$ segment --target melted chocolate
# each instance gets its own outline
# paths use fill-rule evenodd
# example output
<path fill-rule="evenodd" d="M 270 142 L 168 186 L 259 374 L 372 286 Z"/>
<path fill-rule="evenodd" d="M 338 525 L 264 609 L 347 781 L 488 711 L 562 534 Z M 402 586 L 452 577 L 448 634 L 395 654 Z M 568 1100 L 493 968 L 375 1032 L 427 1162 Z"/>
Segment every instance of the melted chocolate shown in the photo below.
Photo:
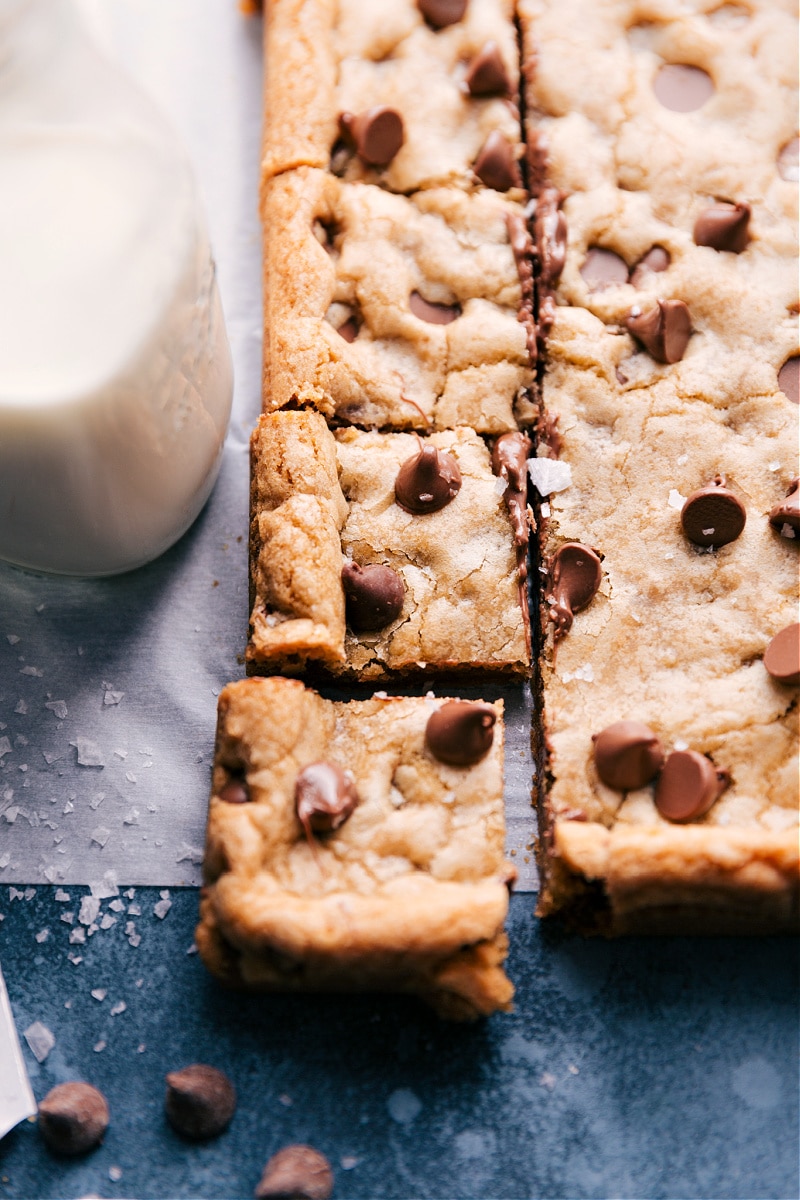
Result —
<path fill-rule="evenodd" d="M 567 634 L 572 626 L 574 614 L 586 608 L 597 593 L 602 579 L 601 559 L 592 549 L 579 543 L 570 542 L 561 546 L 553 558 L 550 569 L 550 589 L 547 598 L 549 606 L 549 617 L 555 626 L 555 640 L 559 640 Z"/>
<path fill-rule="evenodd" d="M 342 569 L 342 582 L 345 594 L 347 620 L 353 630 L 359 632 L 381 629 L 398 618 L 402 610 L 405 596 L 404 584 L 399 574 L 390 567 L 380 564 L 370 564 L 363 567 L 352 561 L 346 561 Z"/>
<path fill-rule="evenodd" d="M 696 244 L 722 251 L 741 253 L 746 247 L 750 239 L 748 229 L 751 212 L 750 206 L 745 203 L 735 203 L 719 202 L 704 209 L 698 216 L 695 223 L 693 236 Z"/>
<path fill-rule="evenodd" d="M 656 361 L 667 364 L 672 364 L 682 359 L 692 331 L 689 310 L 682 300 L 658 300 L 654 308 L 644 311 L 637 307 L 630 310 L 625 322 L 627 329 L 640 342 Z"/>
<path fill-rule="evenodd" d="M 424 514 L 439 511 L 454 499 L 461 487 L 462 479 L 457 461 L 452 454 L 438 450 L 434 445 L 421 443 L 418 453 L 405 461 L 400 468 L 395 483 L 395 501 L 404 509 L 413 514 Z"/>

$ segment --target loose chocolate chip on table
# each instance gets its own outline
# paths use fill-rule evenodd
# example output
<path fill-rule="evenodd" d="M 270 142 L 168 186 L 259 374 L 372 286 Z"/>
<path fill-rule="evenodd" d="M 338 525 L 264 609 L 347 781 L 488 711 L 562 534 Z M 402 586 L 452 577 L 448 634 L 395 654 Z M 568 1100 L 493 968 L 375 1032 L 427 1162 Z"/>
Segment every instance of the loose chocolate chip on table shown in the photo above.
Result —
<path fill-rule="evenodd" d="M 663 750 L 657 735 L 647 726 L 641 722 L 624 720 L 612 724 L 593 737 L 595 766 L 602 781 L 616 790 L 627 791 L 643 787 L 655 777 L 663 762 Z"/>
<path fill-rule="evenodd" d="M 556 285 L 561 275 L 565 264 L 568 235 L 566 217 L 559 207 L 563 195 L 557 188 L 544 188 L 538 197 L 534 222 L 534 235 L 541 264 L 541 277 L 546 286 Z"/>
<path fill-rule="evenodd" d="M 789 685 L 800 685 L 800 623 L 794 623 L 781 630 L 771 641 L 767 647 L 763 659 L 765 668 L 772 678 L 781 683 Z"/>
<path fill-rule="evenodd" d="M 449 324 L 461 315 L 461 307 L 458 303 L 454 304 L 437 303 L 427 301 L 417 290 L 410 292 L 409 305 L 413 314 L 427 323 L 443 325 Z"/>
<path fill-rule="evenodd" d="M 492 747 L 496 714 L 493 706 L 483 703 L 458 700 L 446 702 L 432 714 L 427 723 L 425 734 L 425 740 L 429 750 L 439 760 L 450 765 L 467 766 L 478 762 Z"/>
<path fill-rule="evenodd" d="M 625 321 L 626 326 L 630 333 L 641 342 L 655 360 L 667 364 L 672 364 L 682 359 L 692 331 L 690 314 L 687 306 L 682 300 L 658 300 L 655 307 L 643 312 L 638 305 L 631 309 Z"/>
<path fill-rule="evenodd" d="M 778 374 L 778 382 L 779 386 L 789 401 L 796 404 L 800 403 L 800 356 L 794 356 L 786 360 Z"/>
<path fill-rule="evenodd" d="M 356 632 L 375 630 L 385 627 L 399 616 L 404 602 L 404 584 L 399 574 L 390 567 L 380 564 L 369 564 L 362 567 L 354 561 L 346 561 L 342 569 L 342 582 L 346 599 L 347 621 Z"/>
<path fill-rule="evenodd" d="M 332 1193 L 334 1181 L 331 1167 L 324 1155 L 307 1145 L 290 1145 L 279 1151 L 269 1159 L 254 1194 L 257 1200 L 328 1200 Z"/>
<path fill-rule="evenodd" d="M 714 92 L 714 84 L 708 73 L 701 69 L 687 64 L 666 64 L 658 71 L 653 83 L 653 89 L 657 99 L 666 108 L 676 112 L 688 112 L 697 110 L 704 105 Z"/>
<path fill-rule="evenodd" d="M 788 526 L 794 533 L 800 533 L 800 477 L 796 477 L 791 483 L 784 500 L 773 508 L 769 517 L 771 525 L 781 533 L 784 533 L 784 527 Z"/>
<path fill-rule="evenodd" d="M 462 480 L 460 469 L 454 456 L 429 444 L 421 445 L 418 453 L 405 461 L 401 466 L 395 482 L 395 500 L 404 510 L 417 515 L 435 512 L 445 507 L 460 491 Z"/>
<path fill-rule="evenodd" d="M 796 137 L 785 144 L 780 150 L 777 161 L 778 172 L 783 179 L 790 182 L 797 182 L 800 177 L 800 138 Z"/>
<path fill-rule="evenodd" d="M 390 163 L 403 145 L 405 137 L 404 124 L 401 116 L 395 109 L 385 106 L 376 106 L 357 115 L 346 113 L 341 114 L 339 120 L 341 129 L 345 135 L 352 139 L 359 157 L 368 165 L 384 167 Z"/>
<path fill-rule="evenodd" d="M 243 778 L 233 778 L 223 787 L 219 794 L 219 799 L 227 803 L 234 804 L 243 804 L 249 802 L 250 798 L 249 790 Z"/>
<path fill-rule="evenodd" d="M 553 558 L 550 569 L 550 588 L 547 598 L 549 606 L 549 618 L 554 622 L 556 641 L 566 635 L 572 627 L 574 614 L 586 608 L 597 593 L 602 579 L 601 559 L 589 546 L 571 542 L 561 546 Z"/>
<path fill-rule="evenodd" d="M 648 250 L 645 254 L 633 267 L 630 274 L 630 283 L 637 288 L 647 286 L 649 274 L 661 273 L 667 269 L 671 262 L 671 258 L 667 250 L 663 247 L 657 245 Z"/>
<path fill-rule="evenodd" d="M 359 330 L 359 324 L 356 318 L 352 316 L 344 321 L 342 325 L 338 327 L 337 331 L 342 338 L 348 343 L 352 343 L 356 340 Z"/>
<path fill-rule="evenodd" d="M 48 1147 L 58 1153 L 71 1156 L 85 1153 L 99 1145 L 109 1124 L 109 1109 L 104 1096 L 98 1089 L 89 1084 L 76 1081 L 58 1085 L 51 1089 L 38 1106 L 38 1128 Z"/>
<path fill-rule="evenodd" d="M 695 223 L 693 236 L 696 244 L 722 251 L 741 253 L 746 247 L 749 241 L 748 227 L 751 214 L 750 204 L 742 202 L 737 203 L 719 202 L 704 209 L 698 216 Z"/>
<path fill-rule="evenodd" d="M 681 523 L 685 534 L 690 541 L 701 547 L 721 546 L 736 540 L 743 531 L 746 521 L 746 510 L 736 495 L 724 486 L 721 476 L 719 484 L 715 481 L 691 494 L 684 503 L 681 512 Z"/>
<path fill-rule="evenodd" d="M 622 258 L 612 251 L 597 246 L 593 246 L 588 249 L 586 257 L 580 269 L 580 273 L 591 292 L 601 291 L 608 287 L 624 284 L 628 282 L 628 266 Z"/>
<path fill-rule="evenodd" d="M 488 187 L 503 193 L 511 188 L 521 186 L 522 181 L 514 147 L 501 132 L 494 130 L 488 136 L 473 166 L 474 174 Z"/>
<path fill-rule="evenodd" d="M 306 766 L 298 775 L 295 786 L 295 802 L 297 814 L 310 841 L 312 833 L 326 833 L 338 829 L 350 816 L 360 801 L 351 774 L 334 763 L 319 761 Z"/>
<path fill-rule="evenodd" d="M 468 91 L 473 96 L 507 95 L 510 90 L 510 82 L 503 59 L 496 41 L 488 41 L 471 61 L 464 81 Z"/>
<path fill-rule="evenodd" d="M 437 30 L 456 23 L 462 20 L 465 14 L 467 6 L 467 0 L 418 0 L 418 8 L 426 22 Z"/>
<path fill-rule="evenodd" d="M 728 784 L 729 778 L 726 772 L 718 771 L 707 757 L 695 751 L 675 751 L 667 757 L 656 785 L 654 800 L 661 815 L 674 822 L 684 822 L 694 820 L 708 812 Z"/>
<path fill-rule="evenodd" d="M 180 1070 L 168 1073 L 166 1077 L 165 1113 L 172 1127 L 181 1135 L 193 1140 L 204 1140 L 218 1136 L 230 1123 L 236 1109 L 236 1092 L 228 1077 L 220 1070 L 204 1064 L 194 1064 Z"/>

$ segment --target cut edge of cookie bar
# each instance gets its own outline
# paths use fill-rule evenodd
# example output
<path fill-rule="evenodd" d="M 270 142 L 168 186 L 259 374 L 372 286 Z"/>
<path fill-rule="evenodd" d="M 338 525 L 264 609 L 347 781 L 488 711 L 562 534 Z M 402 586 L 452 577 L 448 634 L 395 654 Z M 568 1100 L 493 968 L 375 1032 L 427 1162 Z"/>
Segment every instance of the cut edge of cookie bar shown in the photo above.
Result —
<path fill-rule="evenodd" d="M 540 545 L 543 560 L 542 647 L 535 688 L 543 720 L 533 732 L 538 775 L 540 915 L 558 916 L 582 932 L 610 934 L 662 933 L 753 934 L 800 931 L 796 748 L 797 698 L 791 687 L 769 679 L 761 661 L 770 639 L 798 615 L 793 545 L 767 522 L 796 473 L 797 411 L 781 393 L 780 366 L 796 356 L 796 271 L 779 268 L 792 242 L 781 222 L 797 202 L 775 171 L 781 143 L 795 128 L 795 115 L 783 118 L 774 105 L 762 121 L 758 168 L 742 175 L 742 154 L 734 170 L 752 207 L 751 235 L 742 278 L 737 254 L 696 242 L 693 225 L 716 199 L 739 200 L 717 177 L 689 201 L 670 204 L 668 190 L 677 159 L 669 156 L 652 206 L 645 192 L 613 187 L 612 103 L 597 108 L 605 135 L 592 155 L 592 122 L 579 105 L 570 110 L 568 73 L 545 64 L 546 96 L 539 87 L 537 34 L 561 20 L 553 5 L 521 0 L 531 189 L 537 195 L 538 317 L 547 341 L 540 454 L 562 457 L 576 484 L 546 499 Z M 677 825 L 656 810 L 653 783 L 620 792 L 599 781 L 590 739 L 617 719 L 643 720 L 673 750 L 710 761 L 725 789 L 708 811 Z M 720 478 L 748 509 L 742 541 L 713 550 L 690 547 L 681 531 L 680 510 L 688 495 Z M 687 301 L 693 323 L 684 360 L 658 363 L 624 328 L 632 308 L 651 309 L 658 300 Z M 642 88 L 642 108 L 653 108 L 650 78 L 661 50 L 675 62 L 692 50 L 684 30 L 672 36 L 665 20 L 638 31 L 633 67 L 604 71 L 608 90 Z M 566 615 L 553 564 L 566 544 L 598 557 L 596 598 L 579 592 L 575 612 Z M 595 9 L 578 39 L 616 53 L 607 29 L 618 18 L 612 9 Z M 659 154 L 675 147 L 681 118 L 661 110 L 647 118 L 659 132 Z M 665 596 L 683 595 L 684 620 L 666 621 L 659 644 L 649 634 Z M 740 79 L 716 55 L 713 68 L 723 97 L 733 97 Z M 707 622 L 707 638 L 686 659 L 686 628 Z M 561 53 L 567 53 L 572 19 L 555 30 Z M 672 658 L 685 687 L 682 696 L 669 679 Z M 650 656 L 639 687 L 640 640 Z M 616 693 L 608 689 L 613 662 L 621 664 Z M 690 423 L 680 437 L 673 424 L 681 412 Z M 624 495 L 615 502 L 614 475 L 624 478 Z M 719 331 L 719 314 L 730 328 L 730 348 Z M 620 555 L 620 538 L 632 541 L 633 553 Z M 708 28 L 706 43 L 729 36 Z M 581 93 L 590 109 L 597 99 L 589 88 Z M 738 105 L 753 83 L 751 64 Z M 734 631 L 737 599 L 742 611 L 741 629 Z M 680 18 L 701 24 L 704 16 L 686 12 Z M 593 22 L 606 25 L 603 37 L 592 33 Z M 630 121 L 625 128 L 628 153 L 633 145 Z M 593 273 L 583 264 L 599 250 Z M 749 448 L 743 459 L 735 438 Z"/>
<path fill-rule="evenodd" d="M 284 173 L 265 186 L 262 210 L 264 238 L 264 412 L 312 406 L 333 422 L 368 428 L 429 430 L 467 425 L 481 433 L 496 434 L 534 424 L 539 408 L 531 362 L 536 350 L 528 251 L 530 244 L 523 208 L 495 191 L 468 193 L 439 187 L 407 198 L 365 183 L 345 183 L 323 171 L 302 168 Z"/>
<path fill-rule="evenodd" d="M 208 969 L 229 986 L 268 991 L 385 991 L 417 994 L 446 1019 L 467 1020 L 509 1008 L 514 989 L 502 970 L 508 944 L 503 928 L 514 871 L 504 858 L 502 701 L 494 703 L 494 737 L 488 751 L 472 766 L 449 766 L 437 760 L 426 746 L 426 722 L 446 700 L 380 697 L 350 703 L 327 701 L 295 679 L 249 679 L 229 685 L 221 692 L 197 946 Z M 360 801 L 344 822 L 331 833 L 305 835 L 296 810 L 296 784 L 302 770 L 323 761 L 348 771 Z"/>
<path fill-rule="evenodd" d="M 516 536 L 508 497 L 516 494 L 494 473 L 488 448 L 473 430 L 442 431 L 425 439 L 406 433 L 378 433 L 351 429 L 329 430 L 319 412 L 285 411 L 262 416 L 252 436 L 250 569 L 251 573 L 251 631 L 246 654 L 248 674 L 318 672 L 358 680 L 379 680 L 431 671 L 448 674 L 526 675 L 531 665 L 526 581 L 527 509 L 521 496 L 521 536 Z M 398 467 L 425 445 L 452 457 L 461 469 L 462 485 L 453 499 L 437 512 L 411 514 L 397 505 L 393 488 Z M 381 626 L 356 631 L 346 621 L 342 568 L 352 560 L 361 568 L 381 566 L 394 575 L 404 598 L 401 609 Z"/>

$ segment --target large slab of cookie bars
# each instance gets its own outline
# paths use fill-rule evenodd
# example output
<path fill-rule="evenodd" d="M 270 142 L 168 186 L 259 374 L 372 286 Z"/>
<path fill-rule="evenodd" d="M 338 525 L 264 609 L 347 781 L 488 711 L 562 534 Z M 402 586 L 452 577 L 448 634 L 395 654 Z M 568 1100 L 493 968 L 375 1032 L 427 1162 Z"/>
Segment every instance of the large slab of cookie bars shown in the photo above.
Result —
<path fill-rule="evenodd" d="M 581 928 L 605 931 L 759 932 L 798 929 L 798 536 L 796 18 L 790 4 L 697 5 L 522 1 L 535 69 L 528 79 L 528 115 L 537 156 L 561 202 L 559 266 L 546 282 L 549 328 L 543 392 L 551 438 L 538 453 L 555 455 L 569 472 L 542 507 L 543 594 L 539 694 L 544 710 L 537 743 L 545 769 L 539 782 L 541 913 L 562 912 Z"/>

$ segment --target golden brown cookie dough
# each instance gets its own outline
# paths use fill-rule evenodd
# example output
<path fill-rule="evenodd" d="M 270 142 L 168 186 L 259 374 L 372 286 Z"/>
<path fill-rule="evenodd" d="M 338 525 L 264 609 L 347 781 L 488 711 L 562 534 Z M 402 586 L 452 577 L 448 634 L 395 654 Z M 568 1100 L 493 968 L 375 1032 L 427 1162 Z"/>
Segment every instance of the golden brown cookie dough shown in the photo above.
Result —
<path fill-rule="evenodd" d="M 426 23 L 415 0 L 395 0 L 388 6 L 369 0 L 271 0 L 265 21 L 266 101 L 262 178 L 264 182 L 302 165 L 332 170 L 344 178 L 375 183 L 393 192 L 410 193 L 429 187 L 452 186 L 463 190 L 483 186 L 474 169 L 490 136 L 503 138 L 512 163 L 523 154 L 517 101 L 519 76 L 513 0 L 471 0 L 462 20 L 436 31 Z M 344 112 L 357 117 L 379 108 L 391 109 L 402 119 L 403 143 L 387 164 L 378 166 L 359 155 L 354 141 L 343 138 L 339 118 Z M 488 44 L 493 46 L 508 84 L 472 94 L 467 83 L 472 65 Z M 509 193 L 518 198 L 523 194 L 517 185 Z"/>
<path fill-rule="evenodd" d="M 262 417 L 252 439 L 251 634 L 247 655 L 249 671 L 293 673 L 317 665 L 333 673 L 363 679 L 436 670 L 522 674 L 528 672 L 530 661 L 513 530 L 504 498 L 504 482 L 493 473 L 488 446 L 473 431 L 463 428 L 422 439 L 413 434 L 383 434 L 346 428 L 331 433 L 320 414 L 304 411 L 277 413 Z M 401 580 L 405 598 L 399 615 L 382 628 L 358 632 L 346 624 L 342 569 L 352 559 L 360 568 L 377 563 L 390 568 Z M 453 457 L 462 478 L 456 496 L 437 511 L 410 512 L 395 501 L 395 481 L 402 465 L 419 454 L 422 446 Z"/>
<path fill-rule="evenodd" d="M 526 327 L 517 314 L 524 307 L 519 275 L 509 236 L 509 220 L 524 225 L 520 206 L 491 191 L 470 195 L 454 189 L 434 189 L 406 199 L 365 184 L 347 184 L 322 171 L 302 170 L 282 175 L 265 188 L 263 211 L 265 235 L 265 411 L 308 405 L 332 420 L 369 427 L 435 429 L 469 425 L 478 432 L 497 433 L 533 423 L 536 413 Z"/>
<path fill-rule="evenodd" d="M 449 766 L 433 756 L 424 738 L 429 718 L 446 702 L 432 698 L 383 698 L 347 703 L 326 701 L 296 680 L 250 679 L 229 685 L 220 695 L 216 750 L 209 813 L 198 948 L 208 968 L 229 985 L 272 991 L 389 991 L 417 993 L 446 1018 L 464 1020 L 509 1008 L 513 989 L 502 969 L 507 944 L 503 928 L 513 870 L 504 859 L 502 702 L 487 708 L 495 722 L 492 746 L 473 766 Z M 341 769 L 358 795 L 358 804 L 333 832 L 305 834 L 295 806 L 298 776 L 320 761 Z"/>
<path fill-rule="evenodd" d="M 542 552 L 545 571 L 564 542 L 581 543 L 603 557 L 600 591 L 556 643 L 551 578 L 545 587 L 539 685 L 544 707 L 538 747 L 546 765 L 539 787 L 543 913 L 566 912 L 579 926 L 615 933 L 648 931 L 757 932 L 798 928 L 797 690 L 769 676 L 762 657 L 773 636 L 797 619 L 797 542 L 790 525 L 778 533 L 768 519 L 797 474 L 798 410 L 778 384 L 779 371 L 797 350 L 796 185 L 780 174 L 779 149 L 795 132 L 796 19 L 778 4 L 748 5 L 734 22 L 732 7 L 707 4 L 694 14 L 666 0 L 642 8 L 619 2 L 521 0 L 529 56 L 537 55 L 527 83 L 539 154 L 549 149 L 548 182 L 558 189 L 567 228 L 564 266 L 557 284 L 542 392 L 550 423 L 559 433 L 538 454 L 557 454 L 571 476 L 544 498 Z M 626 792 L 601 782 L 591 738 L 621 720 L 643 722 L 659 737 L 665 753 L 696 751 L 728 777 L 708 811 L 683 824 L 666 818 L 655 804 L 659 776 Z M 638 314 L 655 315 L 660 310 L 688 308 L 690 328 L 674 357 L 664 351 L 663 331 L 641 335 Z M 706 530 L 681 513 L 688 498 L 708 486 L 733 493 Z M 709 232 L 709 208 L 748 206 L 747 236 L 735 244 Z M 730 541 L 714 524 L 742 509 L 745 529 Z"/>

